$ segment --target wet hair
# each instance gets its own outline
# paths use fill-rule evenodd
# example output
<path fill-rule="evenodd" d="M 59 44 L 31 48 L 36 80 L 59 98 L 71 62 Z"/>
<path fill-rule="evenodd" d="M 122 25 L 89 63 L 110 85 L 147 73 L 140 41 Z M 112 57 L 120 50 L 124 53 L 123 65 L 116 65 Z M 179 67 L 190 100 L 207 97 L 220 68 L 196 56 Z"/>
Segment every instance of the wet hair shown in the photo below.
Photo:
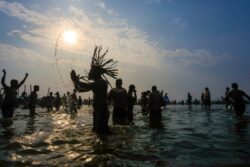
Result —
<path fill-rule="evenodd" d="M 89 79 L 92 79 L 92 76 L 90 75 L 98 75 L 103 76 L 109 85 L 111 86 L 110 82 L 107 79 L 105 75 L 106 75 L 112 78 L 116 79 L 118 74 L 118 70 L 116 69 L 117 65 L 117 61 L 115 61 L 112 59 L 105 59 L 105 57 L 108 51 L 108 48 L 102 55 L 101 53 L 102 47 L 100 46 L 96 46 L 94 50 L 94 52 L 92 58 L 91 64 L 91 68 L 90 72 L 92 72 L 93 73 L 89 75 Z"/>
<path fill-rule="evenodd" d="M 14 79 L 13 78 L 10 82 L 11 87 L 18 88 L 18 80 Z"/>
<path fill-rule="evenodd" d="M 232 86 L 233 89 L 238 89 L 238 84 L 237 83 L 233 83 Z"/>

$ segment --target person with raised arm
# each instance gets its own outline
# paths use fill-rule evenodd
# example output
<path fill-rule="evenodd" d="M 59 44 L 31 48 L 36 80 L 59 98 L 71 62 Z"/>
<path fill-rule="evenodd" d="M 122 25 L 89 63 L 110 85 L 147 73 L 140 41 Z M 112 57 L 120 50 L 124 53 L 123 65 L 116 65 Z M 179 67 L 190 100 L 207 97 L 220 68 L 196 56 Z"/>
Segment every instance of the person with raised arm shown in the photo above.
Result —
<path fill-rule="evenodd" d="M 25 77 L 23 79 L 19 84 L 18 81 L 19 80 L 13 79 L 10 81 L 10 86 L 7 86 L 5 82 L 6 74 L 6 72 L 4 68 L 3 71 L 3 76 L 1 80 L 1 83 L 3 87 L 5 96 L 3 100 L 1 108 L 2 110 L 2 114 L 3 118 L 12 118 L 14 113 L 14 109 L 18 106 L 18 101 L 17 97 L 18 93 L 18 89 L 23 85 L 26 80 L 28 76 L 28 73 L 26 73 Z"/>
<path fill-rule="evenodd" d="M 94 108 L 93 117 L 93 131 L 100 134 L 101 133 L 110 133 L 110 130 L 108 126 L 109 113 L 107 101 L 107 92 L 109 81 L 106 79 L 105 74 L 113 78 L 117 78 L 117 69 L 115 69 L 117 62 L 112 59 L 105 59 L 105 55 L 107 54 L 108 50 L 103 54 L 101 55 L 101 51 L 102 47 L 100 46 L 96 46 L 94 50 L 94 54 L 93 55 L 91 64 L 91 68 L 87 76 L 80 77 L 80 76 L 75 74 L 77 73 L 73 69 L 71 72 L 71 79 L 74 85 L 75 89 L 79 92 L 83 92 L 92 91 L 93 93 L 93 110 Z M 93 80 L 93 82 L 89 82 L 89 80 Z M 81 78 L 84 81 L 80 81 Z"/>

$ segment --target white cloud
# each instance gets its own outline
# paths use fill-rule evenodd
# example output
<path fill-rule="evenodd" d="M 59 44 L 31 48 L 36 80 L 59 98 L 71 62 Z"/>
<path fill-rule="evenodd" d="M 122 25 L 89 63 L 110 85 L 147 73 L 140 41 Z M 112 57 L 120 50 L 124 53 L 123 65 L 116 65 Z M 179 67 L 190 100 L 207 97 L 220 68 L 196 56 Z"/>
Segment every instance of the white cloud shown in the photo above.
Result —
<path fill-rule="evenodd" d="M 44 56 L 42 56 L 36 52 L 33 51 L 29 49 L 23 48 L 14 47 L 14 46 L 6 44 L 1 44 L 0 42 L 0 57 L 1 63 L 5 63 L 14 65 L 15 66 L 20 66 L 21 68 L 32 67 L 37 67 L 37 65 L 51 64 L 52 63 L 51 60 Z"/>
<path fill-rule="evenodd" d="M 101 17 L 88 15 L 84 10 L 72 5 L 68 9 L 72 16 L 56 16 L 55 11 L 50 11 L 47 13 L 40 13 L 36 11 L 28 9 L 19 3 L 9 3 L 5 1 L 0 1 L 0 10 L 10 16 L 16 17 L 27 23 L 33 23 L 32 27 L 26 28 L 28 32 L 23 32 L 19 30 L 12 30 L 9 34 L 18 36 L 25 41 L 32 43 L 36 43 L 42 46 L 46 45 L 52 48 L 55 46 L 55 42 L 59 35 L 59 34 L 68 29 L 74 29 L 79 35 L 78 44 L 70 50 L 79 54 L 92 55 L 93 47 L 96 45 L 102 44 L 104 48 L 109 47 L 111 56 L 123 63 L 127 63 L 148 66 L 159 66 L 169 61 L 177 63 L 202 65 L 207 66 L 216 64 L 222 61 L 226 56 L 225 54 L 221 55 L 213 55 L 208 51 L 203 49 L 189 50 L 185 49 L 167 50 L 161 49 L 156 42 L 149 41 L 147 34 L 133 26 L 129 25 L 126 20 L 115 17 L 112 17 L 108 20 Z M 173 22 L 181 29 L 187 27 L 188 25 L 182 18 L 175 18 Z M 105 8 L 105 3 L 102 1 L 97 1 L 100 7 Z M 65 45 L 61 44 L 65 50 L 70 49 Z"/>

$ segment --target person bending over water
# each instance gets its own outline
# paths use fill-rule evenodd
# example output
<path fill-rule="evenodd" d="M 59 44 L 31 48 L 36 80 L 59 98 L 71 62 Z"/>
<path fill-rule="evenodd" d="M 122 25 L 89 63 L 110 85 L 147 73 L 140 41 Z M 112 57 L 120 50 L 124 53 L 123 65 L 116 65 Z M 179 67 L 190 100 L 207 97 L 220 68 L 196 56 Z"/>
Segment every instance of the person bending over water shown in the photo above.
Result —
<path fill-rule="evenodd" d="M 3 87 L 4 91 L 5 97 L 2 104 L 1 108 L 2 110 L 2 114 L 3 118 L 12 118 L 13 116 L 15 107 L 19 106 L 18 105 L 17 94 L 18 89 L 23 85 L 28 76 L 28 74 L 27 72 L 23 80 L 19 83 L 18 84 L 18 80 L 14 79 L 13 78 L 10 82 L 10 86 L 7 86 L 5 82 L 6 72 L 3 68 L 3 74 L 4 74 L 1 80 L 1 83 Z"/>
<path fill-rule="evenodd" d="M 232 85 L 232 89 L 228 94 L 226 98 L 227 100 L 231 100 L 233 105 L 235 114 L 238 116 L 242 116 L 244 114 L 246 107 L 244 100 L 243 96 L 244 97 L 246 97 L 250 102 L 250 97 L 243 91 L 238 89 L 238 85 L 237 83 L 233 83 Z"/>
<path fill-rule="evenodd" d="M 101 133 L 110 133 L 110 131 L 108 125 L 109 114 L 107 102 L 107 91 L 109 82 L 108 81 L 104 75 L 106 74 L 112 78 L 116 78 L 117 76 L 117 69 L 113 69 L 116 67 L 117 62 L 112 59 L 104 60 L 105 56 L 108 51 L 108 49 L 104 54 L 100 55 L 100 53 L 102 48 L 99 46 L 95 47 L 94 52 L 92 59 L 90 73 L 89 71 L 88 77 L 84 76 L 82 77 L 77 76 L 75 71 L 73 69 L 71 72 L 71 78 L 73 82 L 75 89 L 79 92 L 86 92 L 91 90 L 93 93 L 93 107 L 94 111 L 93 116 L 93 131 L 100 134 Z M 87 79 L 89 80 L 93 80 L 93 82 L 92 83 L 88 83 Z M 86 81 L 84 82 L 80 81 L 81 78 Z M 105 79 L 102 78 L 104 77 Z"/>
<path fill-rule="evenodd" d="M 112 101 L 113 103 L 113 114 L 112 116 L 113 120 L 113 124 L 125 124 L 126 122 L 127 114 L 126 116 L 127 102 L 127 91 L 122 86 L 122 81 L 121 79 L 117 79 L 116 82 L 116 88 L 111 89 L 111 90 L 108 96 L 109 101 Z"/>

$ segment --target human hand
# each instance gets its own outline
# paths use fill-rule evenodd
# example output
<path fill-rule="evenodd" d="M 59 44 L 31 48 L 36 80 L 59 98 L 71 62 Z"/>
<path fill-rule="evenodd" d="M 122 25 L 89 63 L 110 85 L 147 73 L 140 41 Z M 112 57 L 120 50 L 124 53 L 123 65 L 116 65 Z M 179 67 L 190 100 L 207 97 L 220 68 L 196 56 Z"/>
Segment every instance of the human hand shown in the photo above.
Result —
<path fill-rule="evenodd" d="M 6 74 L 6 70 L 4 69 L 2 70 L 4 74 Z"/>
<path fill-rule="evenodd" d="M 78 81 L 79 80 L 77 75 L 76 74 L 76 73 L 73 69 L 70 74 L 71 75 L 71 79 L 74 83 Z"/>
<path fill-rule="evenodd" d="M 27 74 L 26 72 L 25 77 L 28 77 L 28 73 Z"/>

